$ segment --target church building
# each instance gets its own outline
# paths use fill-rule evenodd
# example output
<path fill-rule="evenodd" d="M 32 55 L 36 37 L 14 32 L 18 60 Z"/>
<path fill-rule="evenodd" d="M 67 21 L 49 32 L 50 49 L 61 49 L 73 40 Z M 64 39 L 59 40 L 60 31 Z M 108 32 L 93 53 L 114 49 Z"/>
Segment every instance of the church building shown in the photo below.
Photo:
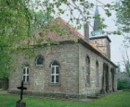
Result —
<path fill-rule="evenodd" d="M 28 59 L 24 54 L 17 53 L 19 54 L 13 56 L 14 60 L 17 63 L 14 71 L 10 74 L 9 83 L 9 92 L 16 92 L 18 91 L 17 87 L 21 84 L 22 79 L 25 87 L 27 87 L 26 93 L 31 94 L 45 96 L 63 97 L 78 98 L 91 96 L 103 93 L 103 94 L 116 91 L 117 89 L 116 69 L 116 65 L 111 61 L 111 52 L 110 45 L 111 41 L 109 37 L 103 34 L 99 27 L 100 21 L 99 19 L 95 19 L 94 24 L 93 34 L 89 37 L 89 32 L 87 24 L 84 27 L 84 36 L 82 35 L 74 28 L 62 19 L 60 18 L 55 19 L 58 23 L 67 33 L 65 36 L 60 36 L 54 32 L 49 32 L 46 36 L 51 40 L 58 42 L 60 44 L 50 46 L 43 44 L 37 46 L 34 42 L 32 42 L 33 52 L 36 54 Z M 37 37 L 42 35 L 43 32 L 37 32 L 36 35 Z M 99 14 L 96 8 L 96 14 Z"/>

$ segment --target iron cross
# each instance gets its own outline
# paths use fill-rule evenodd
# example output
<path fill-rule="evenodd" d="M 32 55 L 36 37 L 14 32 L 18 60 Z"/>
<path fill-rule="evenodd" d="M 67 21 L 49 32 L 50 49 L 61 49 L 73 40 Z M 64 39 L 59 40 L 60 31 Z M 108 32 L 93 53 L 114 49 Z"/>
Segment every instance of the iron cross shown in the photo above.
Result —
<path fill-rule="evenodd" d="M 23 86 L 23 81 L 21 81 L 21 86 L 16 88 L 20 89 L 20 101 L 22 101 L 23 97 L 23 90 L 26 90 L 27 88 Z"/>

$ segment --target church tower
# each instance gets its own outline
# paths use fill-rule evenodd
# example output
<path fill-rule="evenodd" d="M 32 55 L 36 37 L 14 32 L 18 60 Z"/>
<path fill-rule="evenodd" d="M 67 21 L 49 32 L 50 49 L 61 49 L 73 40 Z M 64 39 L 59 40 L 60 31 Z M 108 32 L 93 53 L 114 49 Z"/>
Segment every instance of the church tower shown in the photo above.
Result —
<path fill-rule="evenodd" d="M 96 4 L 95 15 L 94 23 L 93 28 L 93 29 L 92 33 L 90 37 L 90 42 L 89 40 L 90 44 L 92 44 L 95 48 L 96 46 L 96 50 L 97 49 L 104 55 L 105 55 L 109 60 L 111 56 L 110 55 L 110 50 L 111 52 L 110 47 L 110 43 L 111 41 L 109 37 L 105 35 L 104 34 L 101 27 L 102 22 L 101 21 L 99 12 L 98 7 Z"/>

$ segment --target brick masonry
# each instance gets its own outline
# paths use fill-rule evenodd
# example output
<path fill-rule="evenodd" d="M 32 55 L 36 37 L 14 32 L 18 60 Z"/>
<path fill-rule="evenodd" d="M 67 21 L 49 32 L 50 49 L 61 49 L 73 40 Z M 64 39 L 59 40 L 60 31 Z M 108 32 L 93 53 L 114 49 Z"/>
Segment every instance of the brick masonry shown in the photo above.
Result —
<path fill-rule="evenodd" d="M 15 68 L 10 75 L 9 89 L 10 93 L 12 91 L 17 91 L 17 86 L 19 86 L 22 79 L 23 65 L 28 62 L 30 71 L 29 74 L 29 83 L 28 83 L 24 85 L 28 88 L 27 91 L 29 93 L 41 93 L 44 95 L 48 95 L 53 94 L 65 96 L 71 96 L 75 97 L 80 96 L 87 96 L 95 94 L 100 93 L 101 89 L 104 89 L 104 92 L 106 92 L 106 86 L 105 84 L 107 83 L 109 87 L 108 91 L 111 92 L 112 90 L 112 78 L 111 69 L 116 67 L 107 61 L 102 57 L 89 49 L 85 47 L 80 43 L 71 43 L 67 44 L 63 44 L 55 46 L 49 47 L 43 47 L 35 48 L 34 52 L 34 56 L 30 58 L 26 58 L 23 54 L 18 54 L 13 56 L 16 63 L 16 67 Z M 54 62 L 54 60 L 58 61 L 60 65 L 60 83 L 58 84 L 53 84 L 50 82 L 51 78 L 51 70 L 50 65 L 53 60 Z M 86 63 L 85 61 L 87 54 L 90 58 L 90 86 L 86 86 Z M 45 58 L 43 66 L 36 66 L 35 59 L 37 55 L 41 54 Z M 108 68 L 108 75 L 109 73 L 108 79 L 104 79 L 104 82 L 102 79 L 104 74 L 103 73 L 103 63 L 107 64 Z M 95 64 L 97 60 L 99 63 L 99 73 L 98 77 L 99 81 L 99 86 L 95 85 L 97 84 L 96 77 L 97 79 Z M 113 87 L 116 91 L 116 74 L 114 74 L 114 87 Z M 105 82 L 105 80 L 107 81 L 108 80 L 110 82 Z M 104 84 L 103 86 L 101 85 Z"/>

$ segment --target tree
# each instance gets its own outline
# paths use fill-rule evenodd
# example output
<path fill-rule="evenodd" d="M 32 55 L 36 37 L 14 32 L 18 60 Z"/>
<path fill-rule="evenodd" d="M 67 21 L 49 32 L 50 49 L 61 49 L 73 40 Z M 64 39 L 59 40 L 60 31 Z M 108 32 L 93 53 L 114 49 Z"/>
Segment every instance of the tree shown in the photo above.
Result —
<path fill-rule="evenodd" d="M 40 20 L 43 24 L 41 25 L 44 25 L 44 22 L 41 18 L 44 16 L 40 16 L 41 13 L 46 13 L 46 19 L 47 19 L 51 16 L 59 16 L 63 14 L 66 14 L 70 19 L 70 21 L 76 22 L 78 25 L 89 21 L 89 19 L 93 18 L 93 13 L 92 15 L 91 10 L 93 7 L 95 5 L 87 0 L 71 0 L 73 1 L 63 0 L 64 1 L 57 0 L 51 1 L 53 0 L 1 0 L 0 2 L 1 6 L 0 7 L 1 8 L 0 15 L 0 23 L 1 23 L 0 27 L 2 28 L 0 32 L 0 35 L 4 35 L 5 36 L 0 36 L 0 42 L 2 45 L 13 46 L 15 47 L 19 40 L 24 39 L 31 36 L 30 33 L 32 33 L 31 26 L 31 24 L 36 22 L 37 27 L 38 25 Z M 110 16 L 110 12 L 109 14 L 108 9 L 109 5 L 108 4 L 103 6 L 107 9 L 105 9 L 107 15 Z M 39 19 L 38 21 L 36 17 L 39 13 Z M 38 14 L 36 16 L 35 12 L 36 13 Z M 43 19 L 45 19 L 45 15 L 44 17 Z M 4 39 L 4 43 L 2 42 Z M 38 11 L 40 11 L 40 12 L 36 12 Z M 13 39 L 13 43 L 12 41 Z"/>
<path fill-rule="evenodd" d="M 29 34 L 30 23 L 31 19 L 31 14 L 30 14 L 28 9 L 26 5 L 26 2 L 23 2 L 23 0 L 17 0 L 19 1 L 15 0 L 1 0 L 0 3 L 1 4 L 0 7 L 1 11 L 0 12 L 0 24 L 1 22 L 0 29 L 1 27 L 0 34 L 0 46 L 12 46 L 16 45 L 17 42 L 21 39 L 29 35 L 26 34 Z"/>
<path fill-rule="evenodd" d="M 117 22 L 119 25 L 119 26 L 123 32 L 130 32 L 130 4 L 129 0 L 122 0 L 115 3 L 115 8 L 116 12 Z"/>
<path fill-rule="evenodd" d="M 37 29 L 36 26 L 40 26 L 38 22 L 39 21 L 34 21 L 40 19 L 41 21 L 40 16 L 41 18 L 43 14 L 41 14 L 38 12 L 33 12 L 29 7 L 29 0 L 0 0 L 0 24 L 1 22 L 0 27 L 0 77 L 8 77 L 8 72 L 12 67 L 12 57 L 11 59 L 12 52 L 16 52 L 17 51 L 19 42 L 25 39 L 30 38 L 31 34 L 33 33 L 31 33 L 35 28 L 35 30 Z M 43 22 L 42 20 L 41 22 Z"/>
<path fill-rule="evenodd" d="M 130 4 L 129 0 L 122 0 L 115 2 L 114 9 L 116 11 L 116 15 L 117 21 L 116 20 L 120 34 L 122 34 L 124 36 L 128 46 L 130 46 L 129 44 L 130 42 L 130 34 L 129 36 L 130 32 Z"/>
<path fill-rule="evenodd" d="M 10 69 L 11 65 L 11 55 L 12 49 L 13 51 L 21 39 L 27 37 L 29 33 L 29 28 L 30 28 L 29 24 L 30 24 L 31 15 L 29 13 L 28 8 L 26 8 L 26 2 L 24 2 L 20 0 L 0 0 L 0 32 L 0 76 L 5 77 L 9 76 L 7 71 Z"/>
<path fill-rule="evenodd" d="M 124 46 L 125 50 L 125 56 L 124 54 L 123 59 L 125 70 L 128 74 L 130 78 L 130 60 L 128 54 L 126 46 L 125 48 Z"/>
<path fill-rule="evenodd" d="M 130 45 L 130 1 L 128 0 L 119 0 L 121 1 L 117 0 L 119 1 L 115 2 L 114 8 L 116 12 L 117 23 L 120 34 L 122 34 L 124 36 L 124 40 L 123 44 L 126 52 L 126 55 L 123 56 L 124 63 L 126 72 L 128 72 L 129 76 L 130 74 L 130 62 L 129 57 L 127 51 L 129 49 Z M 126 56 L 126 58 L 124 57 Z"/>
<path fill-rule="evenodd" d="M 95 5 L 87 0 L 71 0 L 73 1 L 67 0 L 53 0 L 55 1 L 49 0 L 0 0 L 0 72 L 4 72 L 9 70 L 10 69 L 11 61 L 11 56 L 12 52 L 17 51 L 20 41 L 27 39 L 32 38 L 34 34 L 33 34 L 35 30 L 39 29 L 40 27 L 44 28 L 50 19 L 51 21 L 52 17 L 50 16 L 59 16 L 63 14 L 65 14 L 69 17 L 70 21 L 75 22 L 78 26 L 78 28 L 80 28 L 82 23 L 88 23 L 90 19 L 94 18 L 93 17 L 93 14 L 91 14 L 91 10 L 93 7 Z M 108 9 L 106 9 L 106 13 L 109 15 L 110 15 L 108 11 Z M 107 8 L 110 6 L 108 5 L 104 6 Z M 41 13 L 45 13 L 46 14 L 41 14 Z M 75 14 L 76 12 L 76 16 Z"/>

